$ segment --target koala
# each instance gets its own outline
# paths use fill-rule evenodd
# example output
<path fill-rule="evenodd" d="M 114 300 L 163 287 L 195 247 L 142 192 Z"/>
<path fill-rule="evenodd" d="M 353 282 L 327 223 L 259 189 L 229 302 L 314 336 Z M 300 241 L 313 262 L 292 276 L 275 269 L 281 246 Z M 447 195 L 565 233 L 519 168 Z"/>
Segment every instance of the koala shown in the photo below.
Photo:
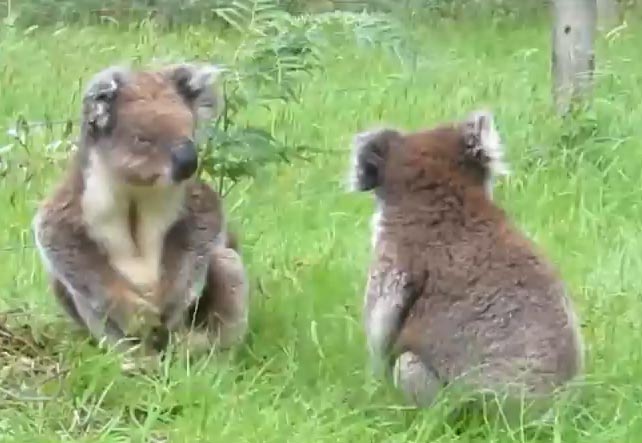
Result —
<path fill-rule="evenodd" d="M 146 356 L 162 349 L 172 333 L 189 340 L 194 349 L 231 346 L 242 341 L 247 331 L 249 290 L 245 267 L 234 238 L 226 228 L 226 219 L 219 195 L 197 176 L 198 160 L 196 138 L 204 123 L 218 111 L 220 100 L 214 81 L 219 71 L 216 67 L 185 63 L 156 69 L 136 70 L 120 67 L 110 67 L 96 74 L 84 92 L 79 144 L 60 183 L 38 206 L 33 222 L 35 242 L 51 282 L 52 292 L 67 314 L 96 340 L 122 350 L 143 349 Z"/>
<path fill-rule="evenodd" d="M 350 187 L 357 192 L 373 192 L 377 208 L 373 218 L 372 259 L 365 288 L 364 321 L 370 361 L 376 373 L 390 378 L 408 402 L 420 408 L 434 405 L 436 396 L 446 387 L 468 389 L 479 399 L 490 394 L 506 404 L 523 398 L 541 404 L 547 411 L 554 394 L 583 371 L 583 347 L 577 316 L 558 272 L 513 224 L 506 213 L 492 199 L 492 181 L 495 176 L 508 174 L 508 167 L 504 159 L 501 139 L 490 111 L 479 109 L 460 121 L 441 124 L 429 129 L 406 133 L 387 127 L 357 134 L 353 143 Z"/>

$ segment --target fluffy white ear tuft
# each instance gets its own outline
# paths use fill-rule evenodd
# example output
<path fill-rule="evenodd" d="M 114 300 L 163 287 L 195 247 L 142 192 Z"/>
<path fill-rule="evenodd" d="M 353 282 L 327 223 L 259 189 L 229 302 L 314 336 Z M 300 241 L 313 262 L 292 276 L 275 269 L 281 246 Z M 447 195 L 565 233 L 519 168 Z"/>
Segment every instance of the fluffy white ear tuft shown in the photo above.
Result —
<path fill-rule="evenodd" d="M 382 130 L 377 128 L 357 133 L 352 137 L 351 146 L 350 168 L 348 174 L 347 187 L 349 191 L 360 191 L 361 189 L 360 183 L 363 172 L 361 168 L 361 160 L 365 146 Z"/>
<path fill-rule="evenodd" d="M 218 65 L 208 64 L 184 63 L 179 63 L 167 66 L 163 70 L 176 85 L 180 93 L 184 95 L 187 99 L 192 100 L 212 89 L 214 83 L 225 70 Z"/>
<path fill-rule="evenodd" d="M 504 150 L 501 138 L 495 125 L 493 113 L 485 108 L 471 113 L 464 123 L 464 136 L 468 150 L 471 156 L 481 162 L 489 171 L 493 175 L 508 175 L 510 171 L 508 166 L 504 159 Z"/>
<path fill-rule="evenodd" d="M 195 91 L 201 91 L 206 88 L 210 87 L 212 83 L 216 81 L 224 70 L 217 65 L 201 65 L 203 66 L 193 67 L 193 73 L 189 83 L 190 88 Z"/>
<path fill-rule="evenodd" d="M 208 121 L 216 117 L 220 114 L 225 103 L 222 91 L 218 84 L 218 80 L 221 74 L 227 70 L 222 67 L 212 64 L 181 63 L 167 66 L 164 70 L 166 74 L 174 83 L 178 91 L 190 106 L 196 111 L 197 120 L 196 139 L 200 141 L 204 136 Z"/>
<path fill-rule="evenodd" d="M 113 102 L 119 90 L 125 82 L 129 72 L 128 68 L 121 66 L 112 66 L 99 72 L 90 80 L 83 96 L 84 110 L 84 118 L 93 130 L 106 130 L 111 123 L 111 114 Z"/>
<path fill-rule="evenodd" d="M 220 104 L 220 99 L 217 86 L 216 81 L 224 70 L 221 66 L 209 64 L 181 63 L 168 66 L 163 70 L 174 83 L 178 91 L 188 102 L 192 104 L 198 109 L 203 108 L 207 108 L 213 111 L 217 110 Z"/>
<path fill-rule="evenodd" d="M 385 164 L 387 153 L 392 143 L 402 135 L 394 129 L 382 128 L 378 128 L 358 133 L 353 137 L 352 146 L 351 166 L 348 177 L 348 186 L 349 190 L 362 192 L 371 190 L 381 185 L 382 181 L 383 169 Z"/>

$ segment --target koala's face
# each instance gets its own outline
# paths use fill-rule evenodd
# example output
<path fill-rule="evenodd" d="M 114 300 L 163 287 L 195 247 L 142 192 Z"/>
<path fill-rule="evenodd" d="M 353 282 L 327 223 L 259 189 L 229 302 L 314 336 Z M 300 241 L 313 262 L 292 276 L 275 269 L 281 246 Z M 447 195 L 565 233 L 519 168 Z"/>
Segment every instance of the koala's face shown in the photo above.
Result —
<path fill-rule="evenodd" d="M 424 131 L 405 134 L 393 129 L 382 129 L 358 134 L 355 140 L 353 154 L 352 188 L 359 191 L 373 191 L 380 197 L 391 197 L 434 189 L 445 184 L 483 188 L 491 196 L 492 181 L 493 175 L 507 173 L 507 169 L 502 160 L 501 142 L 493 121 L 493 115 L 487 112 L 475 112 L 467 119 L 456 124 L 444 125 Z"/>
<path fill-rule="evenodd" d="M 98 156 L 106 169 L 118 181 L 134 186 L 165 186 L 179 183 L 192 177 L 197 169 L 198 163 L 196 140 L 197 125 L 212 115 L 216 104 L 214 89 L 210 84 L 212 77 L 217 71 L 212 67 L 198 67 L 190 65 L 179 65 L 155 71 L 144 71 L 134 72 L 118 68 L 110 68 L 98 74 L 91 83 L 84 98 L 83 131 L 85 142 Z"/>

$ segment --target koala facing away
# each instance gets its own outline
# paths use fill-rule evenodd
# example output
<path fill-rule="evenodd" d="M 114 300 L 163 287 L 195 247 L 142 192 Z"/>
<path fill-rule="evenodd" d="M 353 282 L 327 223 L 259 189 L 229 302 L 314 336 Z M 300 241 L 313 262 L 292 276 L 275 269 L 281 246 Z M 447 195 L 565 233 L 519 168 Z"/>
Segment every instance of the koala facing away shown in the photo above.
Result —
<path fill-rule="evenodd" d="M 378 206 L 373 221 L 373 256 L 366 287 L 364 317 L 369 352 L 376 371 L 391 373 L 395 384 L 408 400 L 421 407 L 432 404 L 438 392 L 448 384 L 499 395 L 508 400 L 525 394 L 533 399 L 550 399 L 553 392 L 580 373 L 583 366 L 583 349 L 577 319 L 557 271 L 513 225 L 504 211 L 492 201 L 492 174 L 508 172 L 502 158 L 501 141 L 490 112 L 477 111 L 464 120 L 413 133 L 402 133 L 393 129 L 382 129 L 358 134 L 353 148 L 352 185 L 356 191 L 373 191 Z"/>
<path fill-rule="evenodd" d="M 227 233 L 221 202 L 216 192 L 196 177 L 198 161 L 195 137 L 201 124 L 217 111 L 218 100 L 213 81 L 217 71 L 216 67 L 182 64 L 154 70 L 132 70 L 113 66 L 100 72 L 90 81 L 83 99 L 81 135 L 79 146 L 61 183 L 40 205 L 33 222 L 36 243 L 51 280 L 53 293 L 69 315 L 96 339 L 128 350 L 137 343 L 147 350 L 157 350 L 164 344 L 153 341 L 173 331 L 191 332 L 185 335 L 208 347 L 212 345 L 228 346 L 241 340 L 247 329 L 248 289 L 244 266 Z"/>

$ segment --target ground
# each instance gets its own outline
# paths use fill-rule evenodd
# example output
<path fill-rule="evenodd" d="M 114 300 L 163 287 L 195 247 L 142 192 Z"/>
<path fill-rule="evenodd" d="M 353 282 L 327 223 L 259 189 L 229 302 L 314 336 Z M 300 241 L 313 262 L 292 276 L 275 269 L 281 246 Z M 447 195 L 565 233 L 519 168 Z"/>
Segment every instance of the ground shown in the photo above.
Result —
<path fill-rule="evenodd" d="M 422 56 L 415 72 L 403 72 L 395 60 L 381 53 L 339 46 L 326 56 L 327 70 L 306 85 L 302 102 L 268 116 L 276 133 L 323 150 L 312 162 L 299 162 L 265 170 L 255 181 L 236 188 L 224 202 L 241 234 L 243 251 L 252 279 L 251 333 L 247 345 L 231 356 L 188 364 L 177 362 L 157 377 L 121 375 L 114 359 L 97 351 L 69 327 L 48 290 L 41 263 L 33 245 L 30 223 L 36 204 L 59 176 L 60 168 L 48 162 L 54 156 L 40 140 L 56 138 L 43 127 L 27 147 L 0 153 L 0 168 L 9 168 L 0 187 L 0 257 L 0 305 L 8 323 L 29 325 L 34 340 L 19 347 L 24 356 L 17 361 L 7 331 L 1 330 L 0 434 L 3 441 L 150 441 L 319 442 L 423 441 L 444 442 L 555 441 L 591 443 L 632 441 L 642 427 L 642 354 L 639 341 L 642 325 L 642 238 L 639 225 L 642 214 L 642 67 L 639 57 L 640 30 L 627 29 L 599 41 L 597 87 L 592 110 L 565 126 L 552 114 L 549 74 L 550 53 L 548 25 L 441 24 L 415 29 Z M 497 183 L 496 198 L 560 268 L 569 285 L 580 314 L 587 352 L 587 381 L 582 400 L 560 411 L 552 425 L 538 433 L 513 433 L 481 423 L 462 429 L 459 434 L 443 425 L 441 410 L 417 411 L 407 407 L 395 392 L 369 378 L 361 319 L 362 296 L 368 259 L 371 198 L 345 191 L 351 136 L 382 121 L 411 130 L 461 116 L 480 105 L 492 108 L 506 145 L 513 175 Z M 166 34 L 147 27 L 127 31 L 87 27 L 63 28 L 52 35 L 38 30 L 18 31 L 0 43 L 0 147 L 12 142 L 6 133 L 21 114 L 29 121 L 77 119 L 81 87 L 91 74 L 109 64 L 130 60 L 203 58 L 223 44 L 203 28 Z M 29 349 L 44 340 L 47 349 Z"/>

